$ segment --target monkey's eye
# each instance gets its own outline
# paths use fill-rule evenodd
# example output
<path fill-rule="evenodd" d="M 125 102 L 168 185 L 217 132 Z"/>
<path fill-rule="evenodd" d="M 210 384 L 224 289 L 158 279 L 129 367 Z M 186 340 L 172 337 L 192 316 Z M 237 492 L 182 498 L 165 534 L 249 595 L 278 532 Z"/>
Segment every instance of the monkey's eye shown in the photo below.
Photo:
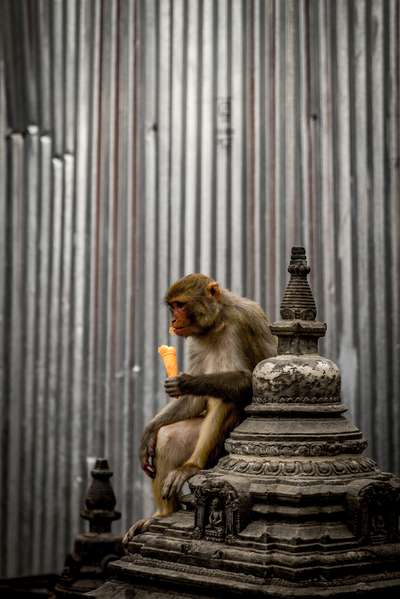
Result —
<path fill-rule="evenodd" d="M 182 309 L 185 305 L 185 303 L 181 301 L 174 301 L 167 305 L 171 313 L 173 313 L 175 309 Z"/>

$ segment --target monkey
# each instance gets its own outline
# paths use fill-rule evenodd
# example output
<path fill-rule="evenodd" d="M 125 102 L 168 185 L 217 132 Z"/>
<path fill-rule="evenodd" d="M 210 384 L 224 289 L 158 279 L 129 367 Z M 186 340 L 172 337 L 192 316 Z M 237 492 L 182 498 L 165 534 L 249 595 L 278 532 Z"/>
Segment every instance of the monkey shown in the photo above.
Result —
<path fill-rule="evenodd" d="M 234 294 L 206 275 L 197 273 L 187 275 L 170 286 L 164 299 L 172 314 L 170 330 L 175 335 L 186 338 L 188 346 L 188 371 L 165 380 L 164 387 L 171 400 L 151 421 L 144 430 L 140 450 L 140 457 L 143 470 L 152 479 L 153 493 L 157 510 L 152 518 L 139 520 L 126 533 L 123 541 L 126 545 L 134 536 L 147 530 L 155 516 L 166 516 L 177 510 L 179 492 L 186 481 L 200 470 L 214 466 L 223 453 L 225 438 L 244 418 L 244 407 L 250 403 L 252 398 L 252 371 L 260 361 L 276 354 L 277 340 L 270 331 L 270 321 L 260 306 L 254 301 Z"/>

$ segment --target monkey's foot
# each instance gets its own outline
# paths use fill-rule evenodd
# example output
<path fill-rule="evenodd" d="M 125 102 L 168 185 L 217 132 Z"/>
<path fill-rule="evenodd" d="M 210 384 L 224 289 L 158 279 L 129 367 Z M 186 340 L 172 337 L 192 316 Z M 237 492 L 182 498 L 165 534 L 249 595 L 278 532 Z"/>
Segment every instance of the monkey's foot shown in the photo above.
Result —
<path fill-rule="evenodd" d="M 154 520 L 154 516 L 149 518 L 144 518 L 137 521 L 131 526 L 125 534 L 122 540 L 122 543 L 125 547 L 131 541 L 132 541 L 134 537 L 147 531 L 150 526 Z"/>
<path fill-rule="evenodd" d="M 196 464 L 187 463 L 182 466 L 170 472 L 165 480 L 162 491 L 162 499 L 165 500 L 178 496 L 185 482 L 194 475 L 198 473 L 200 469 Z"/>

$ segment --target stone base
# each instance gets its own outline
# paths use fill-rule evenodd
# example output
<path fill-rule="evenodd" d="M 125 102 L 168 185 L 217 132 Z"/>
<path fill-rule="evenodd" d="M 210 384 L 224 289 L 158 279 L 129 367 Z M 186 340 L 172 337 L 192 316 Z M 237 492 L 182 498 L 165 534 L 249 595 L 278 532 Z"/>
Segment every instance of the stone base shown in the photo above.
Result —
<path fill-rule="evenodd" d="M 110 575 L 116 577 L 88 595 L 104 599 L 193 599 L 201 597 L 205 599 L 219 599 L 223 597 L 263 597 L 273 599 L 287 599 L 316 597 L 321 598 L 349 599 L 355 597 L 398 597 L 400 590 L 400 575 L 393 577 L 386 575 L 384 579 L 378 579 L 372 575 L 367 575 L 357 578 L 344 579 L 340 581 L 324 581 L 291 584 L 274 577 L 267 581 L 244 575 L 239 579 L 219 570 L 209 570 L 196 567 L 187 568 L 186 572 L 178 572 L 174 569 L 168 570 L 162 567 L 156 567 L 153 560 L 141 564 L 130 562 L 128 558 L 112 563 Z"/>
<path fill-rule="evenodd" d="M 139 536 L 130 545 L 130 554 L 108 565 L 108 582 L 97 590 L 91 592 L 89 596 L 107 599 L 158 599 L 193 598 L 214 599 L 227 596 L 279 598 L 333 597 L 337 598 L 364 597 L 398 597 L 400 592 L 400 547 L 398 543 L 368 544 L 362 547 L 349 537 L 326 541 L 326 546 L 314 551 L 295 545 L 290 549 L 280 550 L 276 547 L 255 547 L 244 534 L 227 544 L 209 540 L 192 538 L 189 532 L 193 527 L 193 513 L 179 512 L 152 525 L 149 531 Z"/>

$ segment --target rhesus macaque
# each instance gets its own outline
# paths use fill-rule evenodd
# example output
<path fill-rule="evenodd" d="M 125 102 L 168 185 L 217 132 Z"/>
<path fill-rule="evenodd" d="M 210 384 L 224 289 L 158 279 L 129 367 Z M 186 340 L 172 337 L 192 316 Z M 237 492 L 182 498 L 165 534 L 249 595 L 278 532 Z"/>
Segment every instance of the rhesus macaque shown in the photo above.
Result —
<path fill-rule="evenodd" d="M 224 441 L 232 430 L 243 419 L 243 409 L 252 399 L 252 371 L 261 360 L 276 354 L 276 339 L 270 332 L 269 319 L 257 303 L 221 288 L 217 282 L 202 274 L 190 274 L 175 282 L 166 293 L 165 300 L 172 313 L 171 329 L 174 334 L 187 338 L 189 363 L 187 372 L 165 380 L 166 393 L 173 399 L 146 426 L 142 439 L 140 453 L 143 470 L 153 479 L 153 491 L 157 509 L 155 516 L 165 516 L 176 510 L 177 497 L 185 481 L 200 470 L 215 465 L 222 453 Z M 147 529 L 152 519 L 138 521 L 129 529 L 124 538 L 125 544 L 135 535 Z"/>

